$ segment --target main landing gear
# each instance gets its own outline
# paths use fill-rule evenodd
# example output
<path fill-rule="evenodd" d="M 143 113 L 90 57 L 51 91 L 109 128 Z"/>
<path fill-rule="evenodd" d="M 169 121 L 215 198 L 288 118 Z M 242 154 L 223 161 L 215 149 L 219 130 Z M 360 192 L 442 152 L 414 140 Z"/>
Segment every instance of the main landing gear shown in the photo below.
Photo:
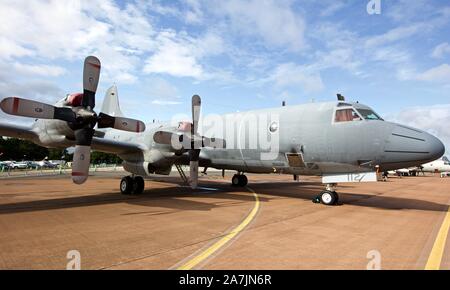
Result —
<path fill-rule="evenodd" d="M 247 185 L 248 184 L 248 180 L 246 176 L 243 174 L 238 173 L 233 176 L 231 182 L 232 182 L 232 186 L 239 187 L 243 187 Z"/>
<path fill-rule="evenodd" d="M 313 200 L 314 203 L 321 203 L 325 205 L 337 205 L 339 201 L 339 195 L 336 193 L 335 189 L 337 185 L 338 184 L 327 184 L 325 190 L 323 191 L 316 197 Z"/>
<path fill-rule="evenodd" d="M 125 195 L 136 194 L 140 194 L 144 191 L 145 183 L 143 177 L 139 176 L 126 176 L 121 179 L 120 186 L 121 193 Z"/>

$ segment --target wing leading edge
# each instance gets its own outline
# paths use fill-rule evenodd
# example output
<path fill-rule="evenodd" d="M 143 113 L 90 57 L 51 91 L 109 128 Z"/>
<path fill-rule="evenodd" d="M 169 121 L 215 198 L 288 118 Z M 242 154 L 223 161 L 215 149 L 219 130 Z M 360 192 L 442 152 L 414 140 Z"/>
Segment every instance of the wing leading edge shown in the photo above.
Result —
<path fill-rule="evenodd" d="M 94 137 L 92 143 L 92 149 L 108 153 L 121 154 L 125 154 L 142 153 L 142 151 L 146 149 L 143 145 L 134 143 L 123 142 L 107 139 L 96 137 Z M 37 133 L 30 127 L 23 126 L 19 125 L 11 124 L 0 123 L 0 136 L 10 137 L 29 140 L 34 141 L 39 138 Z"/>
<path fill-rule="evenodd" d="M 20 125 L 10 124 L 0 123 L 0 136 L 12 137 L 17 138 L 24 139 L 33 140 L 39 136 L 33 131 L 31 127 L 22 126 Z"/>
<path fill-rule="evenodd" d="M 118 155 L 124 154 L 128 154 L 141 153 L 146 149 L 143 145 L 135 143 L 124 142 L 107 139 L 96 137 L 94 137 L 92 141 L 92 149 L 95 150 L 107 153 L 120 154 Z"/>

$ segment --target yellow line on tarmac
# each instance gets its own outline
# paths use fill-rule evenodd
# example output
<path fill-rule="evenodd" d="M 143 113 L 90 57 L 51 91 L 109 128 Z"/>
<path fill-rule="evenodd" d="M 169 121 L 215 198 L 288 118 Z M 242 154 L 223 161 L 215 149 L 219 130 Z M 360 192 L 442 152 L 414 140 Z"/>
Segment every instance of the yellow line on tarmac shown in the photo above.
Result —
<path fill-rule="evenodd" d="M 450 206 L 445 217 L 437 236 L 429 257 L 426 265 L 424 270 L 439 270 L 440 268 L 442 258 L 445 248 L 447 238 L 450 226 Z"/>
<path fill-rule="evenodd" d="M 252 192 L 255 199 L 255 204 L 252 210 L 247 217 L 243 220 L 241 224 L 240 224 L 228 233 L 225 236 L 198 255 L 187 262 L 183 265 L 176 269 L 178 270 L 189 270 L 193 268 L 200 263 L 209 257 L 225 245 L 230 241 L 238 234 L 243 231 L 246 227 L 254 218 L 259 210 L 260 204 L 259 198 L 256 192 L 249 188 L 248 189 Z"/>

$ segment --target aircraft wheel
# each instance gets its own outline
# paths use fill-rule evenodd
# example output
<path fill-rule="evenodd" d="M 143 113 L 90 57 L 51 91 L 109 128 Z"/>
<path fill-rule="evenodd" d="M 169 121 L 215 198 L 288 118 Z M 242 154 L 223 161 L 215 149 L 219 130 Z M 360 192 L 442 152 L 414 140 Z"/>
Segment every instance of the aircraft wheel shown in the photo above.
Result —
<path fill-rule="evenodd" d="M 143 178 L 144 177 L 139 176 L 135 176 L 133 182 L 133 194 L 142 194 L 144 190 L 145 186 L 145 182 Z"/>
<path fill-rule="evenodd" d="M 240 182 L 241 184 L 240 179 L 241 181 L 240 175 L 236 174 L 232 177 L 231 183 L 232 181 L 232 186 L 236 186 L 234 187 L 240 186 Z"/>
<path fill-rule="evenodd" d="M 339 202 L 339 196 L 337 192 L 335 191 L 333 191 L 334 197 L 335 195 L 335 200 L 334 204 L 338 204 Z"/>
<path fill-rule="evenodd" d="M 337 194 L 335 192 L 329 191 L 323 191 L 320 195 L 320 200 L 322 204 L 327 205 L 334 205 L 336 202 L 336 198 Z"/>
<path fill-rule="evenodd" d="M 239 175 L 240 179 L 239 182 L 239 186 L 244 187 L 248 184 L 248 178 L 244 175 Z"/>
<path fill-rule="evenodd" d="M 120 185 L 120 189 L 122 194 L 127 195 L 131 194 L 133 190 L 133 184 L 134 184 L 133 180 L 130 176 L 126 176 L 121 179 Z"/>

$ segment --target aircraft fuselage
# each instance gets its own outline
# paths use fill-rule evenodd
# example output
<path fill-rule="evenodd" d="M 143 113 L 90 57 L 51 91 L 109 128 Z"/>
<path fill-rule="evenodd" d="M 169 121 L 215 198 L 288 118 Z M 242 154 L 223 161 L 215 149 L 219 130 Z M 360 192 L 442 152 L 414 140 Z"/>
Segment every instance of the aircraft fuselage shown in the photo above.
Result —
<path fill-rule="evenodd" d="M 202 148 L 200 156 L 200 165 L 220 169 L 236 170 L 240 172 L 267 173 L 275 172 L 290 174 L 326 174 L 367 172 L 379 170 L 384 171 L 415 166 L 434 160 L 442 156 L 445 149 L 442 143 L 435 137 L 423 131 L 372 117 L 368 119 L 358 111 L 365 112 L 371 108 L 357 103 L 329 102 L 331 103 L 316 103 L 252 111 L 223 115 L 206 116 L 201 123 L 199 132 L 226 140 L 226 149 Z M 156 143 L 153 139 L 153 134 L 160 129 L 176 130 L 176 124 L 148 124 L 145 133 L 131 133 L 110 129 L 102 130 L 104 139 L 141 144 L 145 148 L 141 154 L 119 154 L 126 164 L 125 169 L 139 175 L 155 173 L 167 174 L 174 163 L 185 164 L 189 163 L 186 153 L 180 152 L 169 146 Z M 73 132 L 65 122 L 54 120 L 38 120 L 32 128 L 39 136 L 39 140 L 32 140 L 39 144 L 48 147 L 68 147 L 73 145 Z M 349 115 L 349 110 L 354 110 L 352 119 L 342 119 L 342 115 Z"/>

